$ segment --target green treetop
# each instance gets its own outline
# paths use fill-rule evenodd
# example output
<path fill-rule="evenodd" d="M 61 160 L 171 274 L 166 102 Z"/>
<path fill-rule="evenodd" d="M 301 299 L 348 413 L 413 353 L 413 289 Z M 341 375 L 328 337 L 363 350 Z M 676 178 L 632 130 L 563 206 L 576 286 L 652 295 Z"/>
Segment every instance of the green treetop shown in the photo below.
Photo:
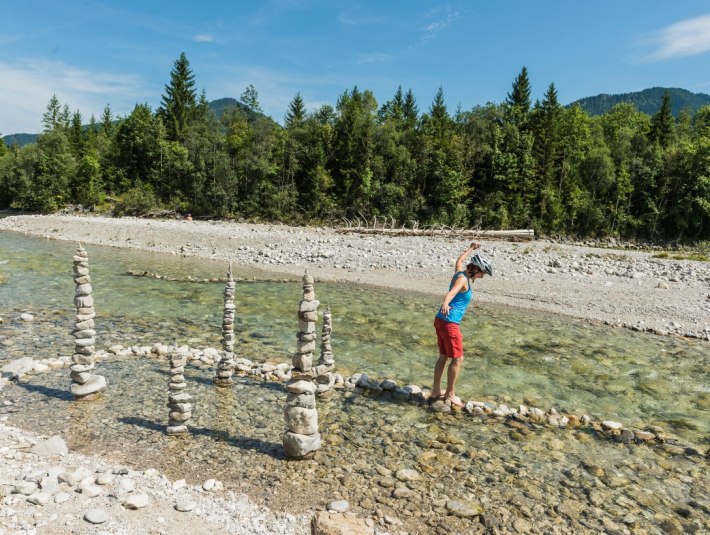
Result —
<path fill-rule="evenodd" d="M 189 62 L 183 52 L 175 62 L 170 75 L 170 83 L 165 86 L 165 92 L 162 96 L 161 104 L 156 114 L 162 119 L 166 129 L 167 138 L 172 141 L 184 141 L 188 125 L 195 112 L 197 105 L 194 75 L 190 68 Z"/>
<path fill-rule="evenodd" d="M 674 132 L 674 122 L 671 110 L 671 100 L 670 93 L 666 90 L 664 93 L 663 100 L 659 112 L 653 116 L 651 124 L 650 139 L 655 142 L 658 142 L 662 147 L 666 147 L 672 140 Z"/>

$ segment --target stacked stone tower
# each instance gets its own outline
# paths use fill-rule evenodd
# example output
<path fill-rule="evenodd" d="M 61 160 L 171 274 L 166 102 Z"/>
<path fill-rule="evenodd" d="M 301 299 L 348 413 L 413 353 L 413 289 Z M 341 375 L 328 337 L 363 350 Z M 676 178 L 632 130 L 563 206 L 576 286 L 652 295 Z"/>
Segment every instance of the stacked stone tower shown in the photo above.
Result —
<path fill-rule="evenodd" d="M 320 357 L 315 368 L 316 379 L 315 380 L 318 394 L 323 394 L 333 388 L 335 381 L 334 371 L 335 365 L 331 344 L 332 322 L 332 316 L 329 308 L 327 308 L 323 315 L 323 323 L 321 335 Z"/>
<path fill-rule="evenodd" d="M 297 335 L 297 349 L 292 358 L 292 378 L 287 384 L 288 393 L 285 411 L 286 430 L 283 436 L 283 443 L 287 456 L 294 458 L 302 458 L 321 448 L 321 439 L 318 429 L 318 417 L 315 398 L 316 386 L 313 381 L 315 374 L 312 364 L 315 348 L 317 309 L 319 302 L 315 300 L 314 279 L 306 272 L 303 278 L 303 298 L 300 303 L 298 312 L 299 322 L 299 331 Z"/>
<path fill-rule="evenodd" d="M 216 375 L 213 382 L 218 386 L 227 386 L 233 383 L 232 375 L 235 366 L 233 349 L 234 345 L 234 333 L 235 307 L 234 300 L 236 283 L 233 278 L 232 269 L 232 265 L 230 262 L 228 273 L 228 280 L 225 287 L 224 294 L 224 304 L 222 328 L 222 346 L 224 353 L 217 366 Z"/>
<path fill-rule="evenodd" d="M 172 435 L 180 435 L 188 433 L 187 424 L 192 414 L 192 396 L 185 392 L 186 384 L 184 376 L 184 371 L 187 360 L 187 355 L 183 353 L 179 353 L 174 344 L 172 350 L 169 356 L 170 366 L 170 375 L 168 400 L 169 416 L 169 421 L 166 430 L 167 434 Z"/>
<path fill-rule="evenodd" d="M 95 400 L 106 387 L 106 381 L 103 376 L 92 374 L 95 364 L 94 352 L 95 348 L 95 336 L 94 321 L 95 315 L 89 266 L 88 254 L 80 243 L 73 259 L 73 267 L 75 287 L 74 303 L 77 311 L 76 316 L 75 329 L 71 332 L 75 339 L 75 348 L 70 368 L 72 383 L 70 388 L 75 400 Z"/>

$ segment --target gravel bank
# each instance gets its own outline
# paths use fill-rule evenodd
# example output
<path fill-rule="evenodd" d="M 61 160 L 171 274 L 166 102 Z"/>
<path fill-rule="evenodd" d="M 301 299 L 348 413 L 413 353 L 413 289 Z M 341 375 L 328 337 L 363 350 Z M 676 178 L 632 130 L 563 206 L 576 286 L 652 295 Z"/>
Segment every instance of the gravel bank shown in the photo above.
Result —
<path fill-rule="evenodd" d="M 424 237 L 385 237 L 339 234 L 328 228 L 168 220 L 66 216 L 14 216 L 0 219 L 0 230 L 11 230 L 48 238 L 229 261 L 299 277 L 307 267 L 317 280 L 354 282 L 416 291 L 442 297 L 447 286 L 455 258 L 468 243 L 464 240 Z M 571 316 L 654 333 L 682 335 L 710 340 L 710 267 L 709 263 L 654 258 L 650 253 L 560 244 L 543 240 L 526 243 L 515 243 L 486 240 L 482 250 L 494 263 L 495 276 L 486 278 L 475 286 L 478 301 Z"/>
<path fill-rule="evenodd" d="M 139 533 L 170 534 L 226 533 L 250 535 L 255 534 L 309 534 L 309 516 L 273 512 L 265 507 L 254 504 L 245 495 L 226 490 L 219 481 L 209 480 L 200 485 L 188 485 L 184 480 L 172 481 L 155 469 L 135 471 L 98 457 L 69 452 L 61 437 L 43 438 L 0 422 L 0 533 L 135 534 Z"/>

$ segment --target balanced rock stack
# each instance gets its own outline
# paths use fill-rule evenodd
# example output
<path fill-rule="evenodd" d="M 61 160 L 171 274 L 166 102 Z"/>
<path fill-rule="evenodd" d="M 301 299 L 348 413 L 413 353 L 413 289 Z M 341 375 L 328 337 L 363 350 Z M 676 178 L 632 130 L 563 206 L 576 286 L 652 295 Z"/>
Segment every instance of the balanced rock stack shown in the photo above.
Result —
<path fill-rule="evenodd" d="M 75 339 L 75 349 L 70 367 L 72 383 L 70 388 L 75 400 L 92 400 L 97 398 L 106 387 L 106 379 L 102 376 L 91 373 L 95 366 L 94 352 L 95 348 L 95 338 L 94 321 L 95 313 L 92 292 L 88 255 L 80 243 L 73 259 L 73 268 L 75 285 L 75 292 L 74 303 L 77 310 L 75 328 L 72 333 Z"/>
<path fill-rule="evenodd" d="M 288 393 L 285 411 L 285 420 L 287 429 L 283 436 L 283 443 L 286 454 L 293 458 L 303 458 L 321 448 L 321 439 L 318 429 L 318 417 L 315 398 L 316 386 L 313 381 L 315 374 L 312 366 L 315 347 L 317 310 L 319 303 L 315 298 L 313 278 L 306 272 L 303 278 L 303 298 L 299 306 L 299 329 L 297 343 L 297 350 L 294 354 L 292 360 L 293 367 L 291 380 L 286 384 Z"/>
<path fill-rule="evenodd" d="M 187 360 L 187 354 L 178 352 L 176 347 L 173 347 L 169 357 L 170 365 L 170 376 L 168 402 L 169 414 L 169 420 L 166 432 L 170 435 L 179 435 L 188 433 L 187 423 L 191 417 L 192 411 L 191 396 L 185 392 L 186 383 L 185 382 L 184 371 Z"/>
<path fill-rule="evenodd" d="M 335 381 L 335 377 L 333 373 L 335 367 L 335 363 L 330 340 L 332 331 L 332 316 L 329 308 L 327 308 L 323 315 L 323 323 L 321 337 L 321 350 L 318 362 L 315 368 L 317 393 L 323 394 L 333 388 Z"/>
<path fill-rule="evenodd" d="M 222 345 L 224 353 L 217 366 L 216 375 L 213 382 L 218 386 L 227 386 L 233 383 L 232 376 L 235 365 L 233 349 L 234 345 L 234 333 L 235 307 L 234 300 L 236 283 L 233 278 L 231 263 L 229 264 L 228 277 L 224 292 L 224 304 L 222 330 Z"/>

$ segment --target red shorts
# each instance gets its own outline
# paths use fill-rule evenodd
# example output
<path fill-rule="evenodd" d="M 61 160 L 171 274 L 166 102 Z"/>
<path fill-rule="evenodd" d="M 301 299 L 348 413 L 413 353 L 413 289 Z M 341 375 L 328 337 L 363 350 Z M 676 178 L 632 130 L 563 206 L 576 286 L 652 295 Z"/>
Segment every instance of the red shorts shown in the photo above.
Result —
<path fill-rule="evenodd" d="M 458 324 L 446 321 L 436 316 L 434 323 L 436 331 L 439 350 L 440 355 L 444 355 L 450 358 L 463 358 L 463 338 Z"/>

